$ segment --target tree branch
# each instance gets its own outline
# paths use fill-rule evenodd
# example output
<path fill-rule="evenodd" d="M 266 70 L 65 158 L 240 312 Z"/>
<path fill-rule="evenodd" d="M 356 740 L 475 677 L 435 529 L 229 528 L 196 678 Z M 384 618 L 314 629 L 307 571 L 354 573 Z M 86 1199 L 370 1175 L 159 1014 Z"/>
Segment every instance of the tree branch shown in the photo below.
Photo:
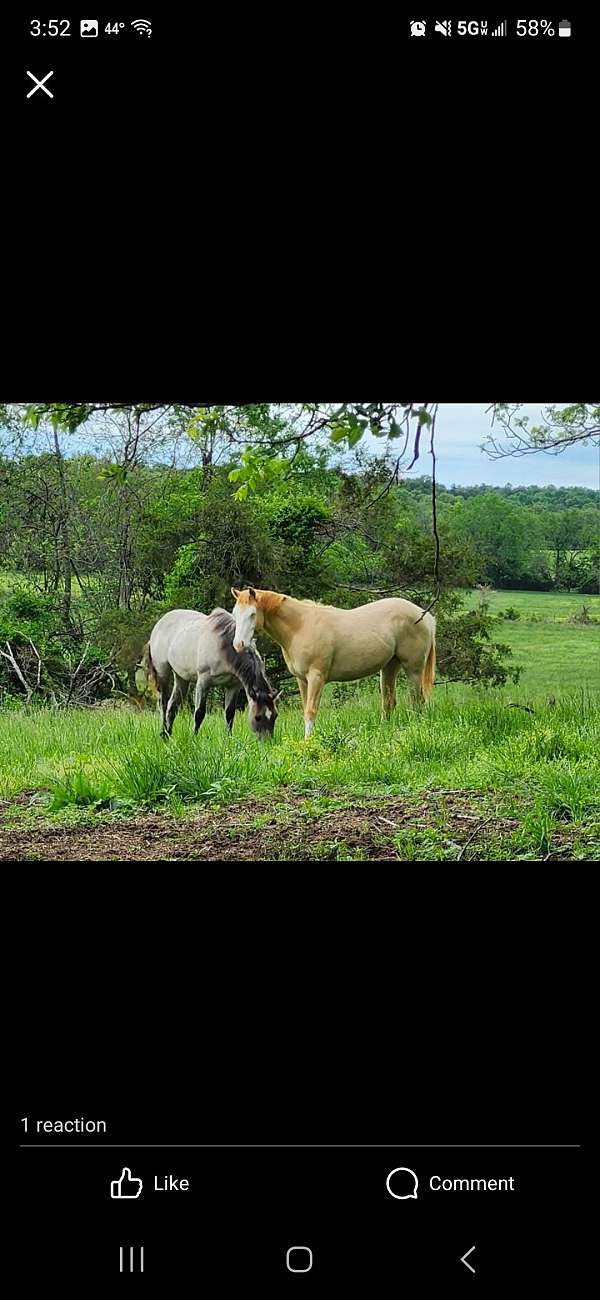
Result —
<path fill-rule="evenodd" d="M 438 601 L 440 593 L 439 570 L 440 543 L 437 525 L 436 480 L 436 460 L 434 440 L 435 432 L 435 426 L 438 408 L 436 403 L 432 418 L 430 444 L 430 453 L 432 457 L 432 524 L 435 543 L 434 575 L 434 583 L 435 597 L 415 622 L 419 623 Z"/>
<path fill-rule="evenodd" d="M 10 664 L 26 692 L 28 701 L 33 693 L 33 689 L 26 680 L 16 659 L 9 641 L 6 640 L 7 651 L 0 649 L 0 655 L 6 659 Z"/>

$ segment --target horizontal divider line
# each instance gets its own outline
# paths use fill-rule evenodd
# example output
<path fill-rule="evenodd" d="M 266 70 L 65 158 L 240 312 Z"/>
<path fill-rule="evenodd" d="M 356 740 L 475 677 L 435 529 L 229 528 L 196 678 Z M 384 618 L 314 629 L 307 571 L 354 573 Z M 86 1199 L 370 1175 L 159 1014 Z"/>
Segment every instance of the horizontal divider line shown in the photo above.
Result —
<path fill-rule="evenodd" d="M 491 1149 L 508 1150 L 531 1149 L 581 1149 L 581 1144 L 564 1144 L 552 1143 L 530 1144 L 363 1144 L 356 1143 L 340 1144 L 333 1143 L 315 1144 L 266 1144 L 206 1143 L 200 1144 L 156 1143 L 150 1144 L 128 1143 L 91 1143 L 87 1144 L 73 1143 L 28 1143 L 20 1145 L 20 1149 L 234 1149 L 238 1150 L 253 1149 L 304 1149 L 308 1150 L 361 1149 L 399 1150 L 406 1149 L 455 1150 L 464 1149 L 482 1150 Z"/>

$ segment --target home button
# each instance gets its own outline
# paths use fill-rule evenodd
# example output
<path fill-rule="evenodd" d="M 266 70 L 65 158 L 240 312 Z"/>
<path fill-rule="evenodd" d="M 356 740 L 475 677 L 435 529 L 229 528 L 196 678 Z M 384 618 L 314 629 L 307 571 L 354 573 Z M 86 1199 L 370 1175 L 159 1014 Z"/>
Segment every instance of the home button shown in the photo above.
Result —
<path fill-rule="evenodd" d="M 312 1269 L 313 1261 L 312 1250 L 306 1246 L 295 1246 L 288 1248 L 286 1255 L 286 1265 L 288 1270 L 294 1273 L 306 1273 Z"/>

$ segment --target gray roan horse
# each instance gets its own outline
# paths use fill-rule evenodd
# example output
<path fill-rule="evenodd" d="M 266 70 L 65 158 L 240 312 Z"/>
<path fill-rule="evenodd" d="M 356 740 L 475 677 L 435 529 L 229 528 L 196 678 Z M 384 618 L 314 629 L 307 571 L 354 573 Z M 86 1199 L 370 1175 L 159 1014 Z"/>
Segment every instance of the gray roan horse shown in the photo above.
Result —
<path fill-rule="evenodd" d="M 173 610 L 163 616 L 154 626 L 142 660 L 147 676 L 159 695 L 161 719 L 161 734 L 166 738 L 170 737 L 176 714 L 187 695 L 190 683 L 195 682 L 194 729 L 196 733 L 205 716 L 209 692 L 212 686 L 225 687 L 225 720 L 231 733 L 236 709 L 244 707 L 246 696 L 248 702 L 250 727 L 261 739 L 272 736 L 277 713 L 276 704 L 279 694 L 275 694 L 265 675 L 264 664 L 253 641 L 243 652 L 238 653 L 233 648 L 235 621 L 232 615 L 224 609 L 216 608 L 209 616 L 194 610 Z"/>

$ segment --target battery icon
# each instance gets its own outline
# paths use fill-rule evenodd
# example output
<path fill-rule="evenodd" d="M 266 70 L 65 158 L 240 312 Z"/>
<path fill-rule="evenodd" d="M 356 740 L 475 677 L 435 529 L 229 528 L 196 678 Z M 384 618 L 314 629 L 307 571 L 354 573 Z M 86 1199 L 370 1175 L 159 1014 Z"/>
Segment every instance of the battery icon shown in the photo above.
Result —
<path fill-rule="evenodd" d="M 569 20 L 562 20 L 559 24 L 559 37 L 570 37 L 571 33 L 571 25 Z"/>

